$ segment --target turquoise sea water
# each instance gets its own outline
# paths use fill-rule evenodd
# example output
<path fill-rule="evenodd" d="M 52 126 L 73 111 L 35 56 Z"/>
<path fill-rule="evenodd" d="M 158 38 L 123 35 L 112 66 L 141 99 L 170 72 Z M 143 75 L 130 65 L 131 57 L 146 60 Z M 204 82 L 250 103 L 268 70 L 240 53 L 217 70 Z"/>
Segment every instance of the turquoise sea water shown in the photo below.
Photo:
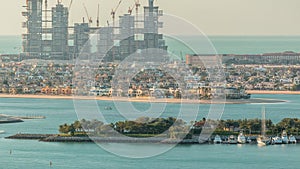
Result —
<path fill-rule="evenodd" d="M 16 54 L 20 53 L 21 49 L 22 49 L 21 47 L 22 43 L 21 38 L 20 36 L 0 36 L 0 54 Z"/>
<path fill-rule="evenodd" d="M 300 37 L 298 36 L 237 36 L 209 36 L 207 41 L 205 36 L 200 36 L 194 37 L 186 37 L 188 36 L 176 37 L 180 40 L 175 40 L 169 37 L 166 41 L 168 46 L 168 50 L 173 53 L 179 56 L 185 56 L 185 54 L 192 54 L 194 53 L 189 47 L 185 46 L 186 43 L 193 47 L 196 51 L 200 51 L 200 54 L 212 54 L 216 53 L 221 54 L 257 54 L 277 52 L 292 51 L 296 52 L 300 52 Z M 216 49 L 215 53 L 213 50 L 208 50 L 209 53 L 205 52 L 208 49 L 202 49 L 201 46 L 206 46 L 206 43 L 210 43 L 211 41 L 211 45 Z M 210 47 L 210 45 L 207 46 Z"/>
<path fill-rule="evenodd" d="M 276 52 L 291 51 L 300 52 L 300 37 L 298 36 L 237 36 L 209 36 L 208 38 L 212 43 L 212 44 L 216 49 L 218 54 L 258 54 L 270 52 Z M 0 54 L 15 54 L 21 52 L 21 43 L 22 45 L 21 37 L 17 36 L 0 36 Z M 170 51 L 180 55 L 180 51 L 184 55 L 191 52 L 182 46 L 178 46 L 179 42 L 166 37 L 168 46 Z M 192 43 L 196 43 L 200 42 L 194 37 L 180 37 L 179 40 L 183 41 L 188 41 Z"/>
<path fill-rule="evenodd" d="M 165 153 L 151 158 L 143 159 L 134 159 L 119 157 L 105 151 L 93 143 L 48 143 L 35 141 L 21 140 L 8 140 L 3 137 L 11 135 L 19 132 L 24 133 L 56 133 L 60 124 L 73 122 L 77 117 L 72 100 L 25 99 L 7 98 L 0 98 L 0 113 L 12 115 L 27 115 L 32 114 L 45 115 L 47 119 L 33 120 L 27 120 L 23 123 L 9 124 L 0 124 L 0 130 L 4 130 L 7 132 L 0 135 L 0 168 L 48 168 L 51 160 L 53 164 L 52 168 L 66 169 L 69 168 L 108 168 L 112 169 L 123 168 L 129 169 L 168 168 L 207 168 L 253 168 L 257 167 L 270 168 L 297 168 L 300 164 L 299 158 L 300 144 L 296 145 L 283 145 L 264 147 L 259 147 L 255 145 L 180 145 Z M 296 117 L 300 118 L 300 95 L 254 95 L 253 98 L 268 98 L 284 100 L 288 102 L 277 104 L 266 104 L 267 117 L 276 122 L 285 117 Z M 261 118 L 261 104 L 227 104 L 222 119 L 257 118 Z M 99 107 L 103 112 L 104 116 L 111 121 L 115 121 L 122 119 L 117 114 L 113 102 L 103 101 L 98 101 Z M 176 110 L 181 106 L 178 104 L 172 104 L 163 116 L 168 117 L 173 115 L 171 110 Z M 199 118 L 202 118 L 208 111 L 209 105 L 201 105 Z M 135 106 L 140 109 L 147 109 L 148 106 L 143 103 L 135 103 Z M 113 106 L 113 110 L 102 110 L 107 105 Z M 127 144 L 121 144 L 125 147 L 130 146 Z M 159 145 L 149 145 L 152 146 L 161 146 Z M 142 145 L 135 145 L 138 147 Z"/>

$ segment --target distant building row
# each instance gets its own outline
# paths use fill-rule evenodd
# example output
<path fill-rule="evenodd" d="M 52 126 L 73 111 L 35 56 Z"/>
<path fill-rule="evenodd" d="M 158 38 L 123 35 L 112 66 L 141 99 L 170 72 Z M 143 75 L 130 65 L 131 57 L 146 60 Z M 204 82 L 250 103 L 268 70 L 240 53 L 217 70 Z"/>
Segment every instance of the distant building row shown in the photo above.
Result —
<path fill-rule="evenodd" d="M 196 65 L 200 66 L 207 65 L 207 63 L 210 63 L 210 60 L 214 60 L 219 59 L 225 64 L 300 64 L 300 53 L 296 53 L 291 51 L 285 51 L 287 52 L 277 53 L 273 53 L 255 54 L 251 55 L 251 54 L 240 55 L 234 54 L 230 54 L 210 55 L 200 55 L 202 54 L 194 55 L 186 55 L 186 64 L 191 65 Z"/>

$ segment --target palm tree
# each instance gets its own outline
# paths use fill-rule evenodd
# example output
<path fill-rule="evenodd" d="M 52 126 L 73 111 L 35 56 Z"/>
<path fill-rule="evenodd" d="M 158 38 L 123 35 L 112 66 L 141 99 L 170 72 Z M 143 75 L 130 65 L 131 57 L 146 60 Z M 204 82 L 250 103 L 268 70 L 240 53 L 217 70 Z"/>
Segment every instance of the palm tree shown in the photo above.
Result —
<path fill-rule="evenodd" d="M 60 125 L 59 128 L 59 132 L 61 133 L 65 133 L 66 134 L 70 132 L 70 126 L 67 126 L 69 125 L 65 123 L 64 125 Z"/>
<path fill-rule="evenodd" d="M 81 124 L 78 120 L 74 122 L 73 125 L 76 131 L 82 131 L 82 125 Z"/>

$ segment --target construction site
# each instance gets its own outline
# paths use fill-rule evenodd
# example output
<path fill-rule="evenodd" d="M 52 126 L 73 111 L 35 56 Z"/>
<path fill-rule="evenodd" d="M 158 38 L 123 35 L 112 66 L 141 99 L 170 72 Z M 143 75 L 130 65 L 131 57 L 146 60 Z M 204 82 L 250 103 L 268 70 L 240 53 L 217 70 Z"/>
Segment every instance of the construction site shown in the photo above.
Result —
<path fill-rule="evenodd" d="M 131 54 L 140 50 L 152 48 L 164 50 L 168 50 L 162 34 L 159 34 L 159 29 L 163 27 L 163 23 L 158 20 L 163 15 L 163 11 L 159 7 L 154 5 L 154 0 L 148 0 L 148 4 L 144 8 L 143 12 L 138 11 L 142 4 L 137 0 L 135 0 L 133 5 L 129 8 L 128 12 L 120 16 L 116 16 L 117 10 L 122 4 L 122 0 L 117 3 L 115 8 L 111 12 L 112 24 L 108 20 L 106 25 L 101 26 L 99 20 L 99 4 L 98 7 L 98 14 L 96 22 L 96 26 L 92 26 L 92 19 L 88 15 L 88 9 L 84 6 L 87 17 L 83 17 L 81 23 L 69 24 L 69 11 L 73 2 L 72 0 L 67 8 L 61 0 L 57 0 L 56 6 L 49 7 L 47 0 L 26 0 L 25 11 L 21 13 L 25 18 L 25 22 L 22 23 L 22 27 L 26 29 L 26 33 L 22 34 L 22 53 L 20 54 L 21 60 L 30 59 L 57 60 L 71 60 L 78 57 L 81 53 L 90 53 L 92 49 L 89 39 L 93 35 L 97 34 L 96 48 L 93 52 L 101 55 L 105 55 L 105 61 L 113 62 L 122 60 Z M 134 15 L 134 10 L 137 13 Z M 142 15 L 138 13 L 143 13 Z"/>

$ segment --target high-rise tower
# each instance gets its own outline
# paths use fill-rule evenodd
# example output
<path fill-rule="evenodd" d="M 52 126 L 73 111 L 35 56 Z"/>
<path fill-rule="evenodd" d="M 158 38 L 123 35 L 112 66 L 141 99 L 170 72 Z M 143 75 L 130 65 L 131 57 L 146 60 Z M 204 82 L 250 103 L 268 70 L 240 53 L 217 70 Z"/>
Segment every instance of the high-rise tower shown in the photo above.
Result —
<path fill-rule="evenodd" d="M 158 33 L 159 28 L 163 28 L 163 23 L 159 21 L 159 17 L 163 16 L 163 11 L 158 9 L 160 8 L 158 6 L 154 6 L 154 0 L 149 0 L 149 6 L 145 6 L 144 9 L 144 39 L 146 48 L 158 48 L 166 50 L 167 48 L 167 46 L 165 46 L 165 42 L 163 39 L 163 35 Z"/>
<path fill-rule="evenodd" d="M 51 58 L 56 59 L 67 59 L 68 57 L 68 14 L 69 16 L 68 8 L 63 6 L 59 1 L 58 4 L 54 7 L 52 9 L 52 45 Z"/>
<path fill-rule="evenodd" d="M 22 27 L 27 29 L 27 33 L 22 35 L 23 41 L 23 51 L 24 57 L 29 58 L 40 58 L 42 55 L 42 0 L 27 0 L 25 8 L 26 8 L 26 12 L 22 12 L 22 15 L 28 20 L 25 22 L 23 22 Z"/>

